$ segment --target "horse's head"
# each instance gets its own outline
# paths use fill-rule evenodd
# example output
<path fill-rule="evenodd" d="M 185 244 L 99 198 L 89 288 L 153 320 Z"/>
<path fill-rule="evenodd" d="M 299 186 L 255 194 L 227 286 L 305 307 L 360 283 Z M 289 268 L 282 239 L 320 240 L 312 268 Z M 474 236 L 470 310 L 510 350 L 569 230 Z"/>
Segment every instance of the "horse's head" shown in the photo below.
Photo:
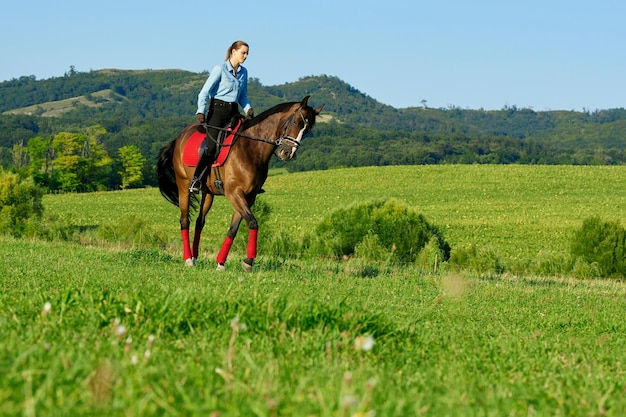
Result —
<path fill-rule="evenodd" d="M 308 100 L 310 96 L 305 96 L 301 102 L 294 105 L 292 110 L 283 120 L 279 126 L 279 136 L 276 142 L 277 146 L 276 154 L 281 160 L 286 161 L 293 159 L 300 144 L 305 134 L 309 132 L 313 127 L 316 117 L 321 111 L 323 106 L 316 109 L 308 106 Z"/>

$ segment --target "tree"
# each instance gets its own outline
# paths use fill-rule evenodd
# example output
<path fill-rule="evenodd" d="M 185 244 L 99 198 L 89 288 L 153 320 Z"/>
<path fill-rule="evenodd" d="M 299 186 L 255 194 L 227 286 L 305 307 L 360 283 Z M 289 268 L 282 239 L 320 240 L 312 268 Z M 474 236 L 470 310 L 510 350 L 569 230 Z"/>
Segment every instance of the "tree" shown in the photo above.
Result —
<path fill-rule="evenodd" d="M 27 165 L 28 161 L 28 156 L 22 140 L 18 143 L 14 144 L 13 149 L 13 165 L 18 172 Z"/>
<path fill-rule="evenodd" d="M 84 184 L 89 184 L 87 191 L 104 190 L 108 189 L 109 177 L 112 169 L 113 161 L 102 144 L 102 138 L 107 132 L 105 128 L 100 125 L 96 125 L 88 127 L 86 134 L 88 138 L 83 147 L 83 156 L 86 160 L 87 170 L 82 180 Z"/>
<path fill-rule="evenodd" d="M 10 173 L 0 170 L 0 233 L 7 233 L 17 236 L 21 236 L 25 231 L 31 219 L 36 220 L 41 218 L 43 211 L 42 199 L 43 191 L 35 185 L 32 179 L 20 180 L 19 175 L 14 173 Z"/>
<path fill-rule="evenodd" d="M 60 188 L 65 191 L 76 191 L 80 185 L 78 171 L 85 171 L 80 166 L 80 153 L 82 146 L 86 138 L 82 135 L 66 132 L 61 132 L 54 136 L 52 143 L 52 147 L 56 151 L 57 155 L 53 162 L 55 174 L 59 178 Z"/>
<path fill-rule="evenodd" d="M 124 189 L 134 186 L 140 186 L 143 182 L 143 169 L 146 162 L 146 158 L 141 153 L 138 147 L 134 145 L 127 145 L 118 149 L 122 169 L 118 172 L 122 179 L 122 183 L 121 187 Z"/>
<path fill-rule="evenodd" d="M 36 184 L 50 188 L 55 188 L 51 183 L 51 177 L 50 173 L 52 168 L 52 164 L 54 157 L 54 150 L 52 147 L 52 137 L 44 138 L 40 136 L 35 136 L 37 137 L 30 138 L 26 147 L 26 152 L 29 158 L 30 163 L 29 172 Z"/>
<path fill-rule="evenodd" d="M 53 164 L 54 175 L 58 178 L 60 189 L 66 191 L 77 191 L 81 190 L 88 191 L 103 190 L 107 189 L 108 175 L 111 169 L 112 160 L 100 143 L 98 137 L 104 129 L 95 125 L 87 131 L 90 137 L 77 133 L 61 132 L 54 136 L 51 147 L 57 152 Z"/>

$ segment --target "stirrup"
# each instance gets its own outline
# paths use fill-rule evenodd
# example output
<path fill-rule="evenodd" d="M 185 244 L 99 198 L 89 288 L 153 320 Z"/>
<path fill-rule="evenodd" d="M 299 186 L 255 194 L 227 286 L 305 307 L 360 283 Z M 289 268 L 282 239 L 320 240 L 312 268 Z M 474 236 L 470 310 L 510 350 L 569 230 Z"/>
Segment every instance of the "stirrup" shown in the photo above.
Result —
<path fill-rule="evenodd" d="M 201 179 L 198 177 L 194 177 L 191 182 L 189 188 L 189 192 L 191 193 L 195 193 L 200 191 L 201 183 Z"/>

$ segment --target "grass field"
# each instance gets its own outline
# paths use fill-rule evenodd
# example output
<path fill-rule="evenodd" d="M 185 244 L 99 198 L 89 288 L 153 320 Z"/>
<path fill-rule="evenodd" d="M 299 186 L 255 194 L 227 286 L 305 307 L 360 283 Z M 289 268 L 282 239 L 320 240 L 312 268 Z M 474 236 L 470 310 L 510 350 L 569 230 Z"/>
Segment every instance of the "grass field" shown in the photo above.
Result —
<path fill-rule="evenodd" d="M 260 196 L 273 210 L 269 227 L 297 237 L 308 232 L 333 210 L 358 202 L 394 198 L 424 214 L 428 221 L 440 227 L 451 245 L 476 245 L 492 248 L 506 261 L 531 260 L 545 253 L 567 252 L 572 231 L 580 226 L 583 219 L 596 215 L 609 220 L 620 220 L 626 217 L 626 167 L 592 166 L 466 165 L 431 165 L 375 168 L 345 169 L 269 176 L 265 188 L 268 192 Z M 164 200 L 156 189 L 102 193 L 47 196 L 44 203 L 48 211 L 69 218 L 75 224 L 89 226 L 118 221 L 120 216 L 134 215 L 142 216 L 160 227 L 176 244 L 175 250 L 179 251 L 178 209 Z M 231 214 L 230 202 L 218 197 L 208 218 L 206 249 L 217 250 L 227 230 Z"/>
<path fill-rule="evenodd" d="M 236 252 L 226 273 L 214 272 L 213 254 L 225 234 L 231 212 L 224 199 L 217 200 L 207 227 L 201 259 L 196 268 L 183 267 L 179 245 L 178 212 L 153 189 L 74 195 L 49 195 L 43 200 L 47 212 L 86 230 L 117 222 L 121 216 L 140 215 L 171 240 L 165 248 L 112 244 L 85 239 L 84 244 L 19 240 L 0 236 L 0 338 L 0 415 L 224 416 L 229 415 L 361 416 L 386 415 L 471 416 L 620 416 L 626 413 L 625 343 L 626 286 L 618 280 L 445 272 L 427 273 L 413 266 L 389 267 L 373 278 L 363 278 L 358 260 L 340 262 L 310 259 L 277 261 L 259 249 L 260 259 L 251 275 L 240 272 Z M 349 169 L 270 176 L 261 197 L 273 210 L 266 228 L 297 237 L 306 234 L 334 209 L 360 201 L 395 198 L 423 213 L 430 223 L 440 226 L 452 247 L 470 245 L 490 247 L 507 262 L 527 262 L 546 253 L 567 252 L 570 232 L 591 214 L 614 220 L 624 219 L 626 167 L 431 166 Z"/>

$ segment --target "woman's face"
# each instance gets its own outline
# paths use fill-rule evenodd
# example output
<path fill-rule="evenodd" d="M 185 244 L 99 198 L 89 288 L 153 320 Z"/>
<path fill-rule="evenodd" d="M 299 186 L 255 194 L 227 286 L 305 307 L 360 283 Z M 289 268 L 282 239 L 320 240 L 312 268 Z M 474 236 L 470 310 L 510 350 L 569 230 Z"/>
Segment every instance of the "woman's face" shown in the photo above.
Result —
<path fill-rule="evenodd" d="M 248 46 L 242 45 L 237 49 L 233 50 L 231 54 L 231 60 L 232 64 L 237 65 L 244 63 L 248 55 L 249 50 Z"/>

